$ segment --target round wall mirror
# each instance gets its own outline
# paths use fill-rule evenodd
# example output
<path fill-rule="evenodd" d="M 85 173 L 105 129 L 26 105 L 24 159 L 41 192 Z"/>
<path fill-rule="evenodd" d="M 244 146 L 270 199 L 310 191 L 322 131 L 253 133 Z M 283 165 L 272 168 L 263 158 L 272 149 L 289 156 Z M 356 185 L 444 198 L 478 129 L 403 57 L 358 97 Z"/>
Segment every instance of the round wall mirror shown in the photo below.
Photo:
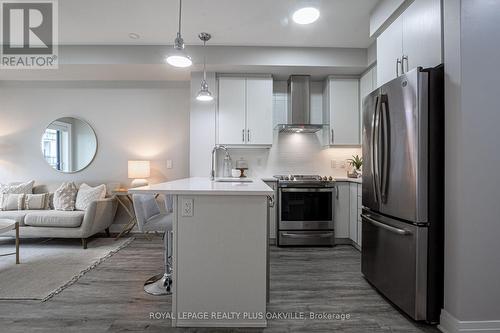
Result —
<path fill-rule="evenodd" d="M 94 131 L 88 123 L 80 119 L 71 117 L 64 117 L 56 120 L 48 125 L 42 137 L 41 144 L 42 153 L 44 158 L 49 165 L 60 172 L 69 173 L 81 171 L 91 163 L 95 156 L 97 149 L 97 139 Z"/>

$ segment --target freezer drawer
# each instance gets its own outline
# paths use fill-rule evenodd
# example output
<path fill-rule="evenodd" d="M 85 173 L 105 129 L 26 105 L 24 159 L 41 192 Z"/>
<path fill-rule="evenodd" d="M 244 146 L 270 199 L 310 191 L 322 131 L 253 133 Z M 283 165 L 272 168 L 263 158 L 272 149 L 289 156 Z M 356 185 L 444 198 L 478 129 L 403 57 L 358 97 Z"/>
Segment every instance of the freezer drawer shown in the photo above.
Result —
<path fill-rule="evenodd" d="M 398 221 L 363 210 L 362 219 L 362 273 L 369 282 L 397 306 L 415 320 L 426 320 L 427 292 L 427 227 L 418 227 L 414 225 Z"/>
<path fill-rule="evenodd" d="M 290 231 L 279 231 L 278 238 L 278 242 L 279 246 L 334 246 L 334 230 L 308 231 L 298 231 L 292 230 Z"/>

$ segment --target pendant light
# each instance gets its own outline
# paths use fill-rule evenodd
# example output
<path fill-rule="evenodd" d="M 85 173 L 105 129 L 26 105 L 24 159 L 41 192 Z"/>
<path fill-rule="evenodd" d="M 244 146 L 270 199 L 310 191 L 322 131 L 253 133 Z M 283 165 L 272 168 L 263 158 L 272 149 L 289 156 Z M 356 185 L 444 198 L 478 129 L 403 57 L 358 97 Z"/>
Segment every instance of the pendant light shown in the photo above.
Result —
<path fill-rule="evenodd" d="M 211 36 L 210 34 L 203 32 L 201 33 L 200 33 L 198 37 L 203 41 L 204 53 L 203 74 L 203 78 L 201 82 L 201 88 L 197 95 L 196 99 L 199 101 L 212 101 L 213 99 L 212 93 L 209 91 L 207 82 L 206 81 L 206 52 L 205 50 L 207 41 L 210 40 Z"/>
<path fill-rule="evenodd" d="M 183 39 L 181 35 L 181 22 L 182 4 L 182 0 L 179 0 L 179 19 L 178 23 L 179 23 L 177 35 L 175 39 L 173 49 L 170 53 L 166 58 L 166 62 L 171 65 L 175 67 L 188 67 L 192 65 L 192 60 L 187 54 L 184 49 L 184 43 Z"/>

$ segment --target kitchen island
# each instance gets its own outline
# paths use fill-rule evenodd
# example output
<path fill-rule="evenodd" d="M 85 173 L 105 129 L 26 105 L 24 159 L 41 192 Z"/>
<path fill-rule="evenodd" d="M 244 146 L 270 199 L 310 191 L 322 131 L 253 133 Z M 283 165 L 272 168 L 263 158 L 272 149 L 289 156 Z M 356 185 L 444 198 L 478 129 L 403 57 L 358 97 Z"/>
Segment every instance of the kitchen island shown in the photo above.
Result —
<path fill-rule="evenodd" d="M 184 179 L 142 187 L 130 190 L 131 194 L 164 194 L 173 196 L 173 251 L 172 326 L 178 327 L 266 327 L 267 266 L 267 249 L 268 197 L 273 194 L 273 190 L 258 178 L 248 182 L 222 182 L 212 181 L 208 178 L 197 177 Z"/>

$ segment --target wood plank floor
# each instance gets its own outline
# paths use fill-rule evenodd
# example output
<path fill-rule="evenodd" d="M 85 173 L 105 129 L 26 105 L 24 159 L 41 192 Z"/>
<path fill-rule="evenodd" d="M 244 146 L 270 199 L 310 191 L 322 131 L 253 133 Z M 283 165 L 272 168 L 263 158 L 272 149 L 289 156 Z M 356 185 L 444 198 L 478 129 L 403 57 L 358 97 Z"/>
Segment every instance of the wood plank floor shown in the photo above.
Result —
<path fill-rule="evenodd" d="M 271 300 L 267 311 L 286 312 L 342 313 L 351 315 L 349 320 L 269 320 L 267 329 L 175 329 L 170 327 L 171 322 L 167 319 L 150 319 L 150 313 L 171 311 L 171 297 L 156 297 L 145 294 L 142 289 L 143 281 L 162 270 L 162 241 L 156 236 L 152 241 L 139 236 L 134 242 L 86 274 L 74 284 L 46 302 L 32 301 L 0 301 L 0 332 L 129 332 L 286 332 L 439 332 L 435 327 L 424 325 L 416 325 L 387 303 L 362 277 L 360 271 L 360 252 L 349 246 L 338 246 L 334 248 L 298 248 L 284 249 L 271 247 Z"/>

